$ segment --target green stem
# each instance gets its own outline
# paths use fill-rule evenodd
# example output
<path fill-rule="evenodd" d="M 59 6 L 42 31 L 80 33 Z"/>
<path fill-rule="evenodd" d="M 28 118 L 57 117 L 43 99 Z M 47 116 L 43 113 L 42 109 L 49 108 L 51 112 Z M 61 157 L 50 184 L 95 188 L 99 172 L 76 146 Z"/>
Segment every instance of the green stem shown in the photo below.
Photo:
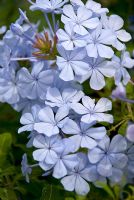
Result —
<path fill-rule="evenodd" d="M 128 118 L 124 119 L 110 129 L 109 128 L 108 133 L 112 133 L 111 132 L 116 130 L 116 128 L 117 128 L 121 125 L 127 121 L 128 121 L 129 118 L 127 117 Z"/>
<path fill-rule="evenodd" d="M 133 110 L 132 112 L 131 104 L 129 103 L 127 103 L 127 108 L 130 115 L 132 121 L 134 121 Z"/>

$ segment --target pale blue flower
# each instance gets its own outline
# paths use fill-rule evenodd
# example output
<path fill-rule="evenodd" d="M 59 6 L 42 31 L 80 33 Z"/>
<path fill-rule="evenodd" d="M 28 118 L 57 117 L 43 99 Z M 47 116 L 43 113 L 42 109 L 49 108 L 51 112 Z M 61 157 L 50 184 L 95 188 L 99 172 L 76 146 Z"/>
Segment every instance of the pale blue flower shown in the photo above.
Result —
<path fill-rule="evenodd" d="M 112 91 L 112 97 L 113 99 L 117 99 L 120 98 L 118 99 L 122 98 L 126 98 L 126 89 L 123 85 L 122 83 L 119 83 L 117 87 Z"/>
<path fill-rule="evenodd" d="M 89 57 L 92 57 L 97 58 L 99 56 L 103 58 L 107 58 L 109 59 L 113 57 L 114 53 L 114 52 L 110 46 L 113 44 L 116 38 L 112 32 L 111 30 L 107 29 L 102 29 L 101 25 L 99 26 L 88 35 L 87 39 L 87 43 L 88 43 L 86 47 L 87 53 Z"/>
<path fill-rule="evenodd" d="M 105 14 L 102 18 L 102 22 L 105 29 L 110 29 L 116 37 L 116 39 L 114 43 L 113 42 L 113 47 L 118 48 L 116 49 L 120 51 L 124 49 L 124 44 L 120 42 L 127 42 L 131 39 L 131 35 L 123 29 L 120 29 L 123 27 L 124 23 L 123 19 L 120 16 L 116 15 L 112 15 L 108 17 Z"/>
<path fill-rule="evenodd" d="M 79 91 L 75 89 L 71 88 L 67 88 L 62 91 L 64 92 L 60 92 L 57 88 L 49 88 L 47 91 L 45 104 L 50 106 L 51 107 L 59 107 L 57 108 L 63 107 L 68 110 L 69 113 L 71 103 L 79 102 L 80 100 L 84 95 L 85 94 L 81 91 Z"/>
<path fill-rule="evenodd" d="M 71 153 L 70 150 L 69 145 L 73 146 L 72 145 L 68 139 L 64 139 L 63 142 L 64 147 L 63 151 L 60 152 L 56 155 L 58 155 L 56 160 L 55 163 L 56 164 L 50 165 L 46 165 L 45 161 L 43 161 L 39 163 L 42 169 L 44 169 L 46 172 L 46 169 L 49 170 L 53 168 L 53 177 L 58 178 L 58 179 L 63 177 L 67 175 L 68 171 L 69 171 L 75 167 L 78 163 L 78 159 L 77 154 L 68 154 Z"/>
<path fill-rule="evenodd" d="M 86 75 L 89 69 L 88 64 L 83 61 L 86 55 L 86 52 L 84 48 L 80 48 L 76 49 L 73 51 L 66 51 L 63 47 L 59 46 L 58 45 L 58 50 L 61 56 L 62 57 L 57 56 L 57 65 L 59 69 L 61 72 L 59 76 L 59 77 L 65 81 L 70 81 L 74 80 L 76 74 L 77 75 L 79 76 Z"/>
<path fill-rule="evenodd" d="M 68 119 L 67 114 L 68 116 L 68 110 L 66 110 L 63 108 L 59 108 L 54 117 L 54 113 L 52 109 L 53 108 L 47 107 L 46 107 L 40 110 L 38 115 L 39 121 L 37 124 L 36 122 L 34 126 L 34 130 L 35 130 L 40 133 L 45 134 L 45 135 L 50 137 L 50 136 L 58 134 L 60 131 L 59 129 L 63 127 L 63 126 L 66 122 Z"/>
<path fill-rule="evenodd" d="M 39 105 L 36 105 L 31 108 L 31 112 L 27 113 L 29 112 L 24 113 L 21 118 L 20 121 L 20 123 L 24 125 L 23 127 L 19 128 L 18 133 L 20 133 L 26 131 L 33 131 L 34 129 L 34 124 L 38 122 L 39 121 L 38 116 L 38 114 L 40 110 L 41 109 Z"/>
<path fill-rule="evenodd" d="M 94 121 L 103 122 L 103 121 L 106 122 L 113 123 L 113 116 L 109 114 L 104 113 L 112 109 L 112 105 L 111 101 L 106 98 L 102 98 L 98 101 L 96 105 L 95 104 L 95 100 L 90 98 L 91 97 L 85 96 L 82 99 L 83 106 L 81 103 L 76 103 L 71 105 L 72 109 L 77 113 L 81 115 L 82 115 L 81 120 L 82 122 L 89 123 L 89 124 Z"/>
<path fill-rule="evenodd" d="M 29 139 L 28 143 L 26 145 L 27 148 L 29 148 L 33 147 L 33 143 L 34 139 L 38 134 L 38 132 L 34 131 L 32 131 L 28 136 L 27 138 Z"/>
<path fill-rule="evenodd" d="M 38 166 L 44 171 L 43 177 L 51 174 L 55 179 L 62 179 L 61 182 L 66 190 L 71 191 L 75 191 L 79 195 L 85 195 L 91 190 L 88 182 L 92 182 L 96 187 L 100 187 L 98 182 L 109 183 L 112 185 L 121 181 L 123 175 L 132 180 L 134 177 L 134 143 L 127 141 L 126 137 L 133 141 L 133 124 L 129 124 L 125 137 L 117 134 L 113 138 L 106 135 L 106 127 L 97 124 L 104 122 L 113 123 L 113 115 L 106 113 L 112 109 L 112 102 L 106 98 L 100 98 L 97 103 L 92 99 L 84 94 L 84 89 L 87 94 L 93 95 L 92 91 L 86 91 L 86 81 L 89 80 L 91 89 L 98 90 L 102 89 L 105 85 L 105 77 L 115 77 L 115 84 L 119 86 L 112 93 L 112 97 L 131 103 L 134 101 L 126 98 L 126 91 L 124 87 L 130 80 L 130 76 L 126 69 L 132 69 L 134 66 L 134 60 L 126 50 L 124 42 L 130 41 L 131 37 L 129 33 L 122 29 L 124 22 L 119 16 L 115 15 L 107 16 L 108 9 L 102 8 L 100 4 L 92 0 L 89 0 L 84 4 L 82 0 L 29 0 L 31 10 L 42 10 L 48 29 L 39 30 L 39 22 L 33 25 L 29 20 L 25 12 L 19 9 L 20 16 L 10 27 L 0 42 L 0 101 L 9 103 L 16 110 L 22 113 L 20 120 L 22 127 L 18 129 L 18 133 L 29 131 L 27 148 L 32 147 L 33 159 L 38 163 L 34 165 L 29 165 L 26 154 L 23 155 L 22 163 L 22 172 L 28 182 L 33 167 Z M 36 50 L 43 54 L 45 42 L 40 42 L 36 36 L 38 32 L 41 38 L 46 31 L 50 40 L 50 54 L 57 56 L 54 60 L 44 60 L 34 54 Z M 121 51 L 121 59 L 114 55 L 114 48 Z M 55 18 L 55 14 L 61 14 L 61 21 Z M 35 48 L 35 43 L 41 44 L 42 48 Z M 2 28 L 0 31 L 3 35 L 5 28 Z M 55 48 L 53 50 L 53 44 L 55 44 Z M 116 52 L 117 56 L 120 52 Z M 64 5 L 68 2 L 70 4 Z"/>
<path fill-rule="evenodd" d="M 101 176 L 110 177 L 114 174 L 112 174 L 113 167 L 119 169 L 119 170 L 124 168 L 126 166 L 128 159 L 126 155 L 125 156 L 125 151 L 127 148 L 127 144 L 126 140 L 123 136 L 119 135 L 116 135 L 112 140 L 110 144 L 110 138 L 107 136 L 104 137 L 98 144 L 98 146 L 93 149 L 89 151 L 88 156 L 90 162 L 97 165 L 97 170 L 98 172 Z"/>
<path fill-rule="evenodd" d="M 21 167 L 22 172 L 23 176 L 25 176 L 27 184 L 28 183 L 31 182 L 29 180 L 29 176 L 32 172 L 32 168 L 28 165 L 27 156 L 25 153 L 22 158 Z"/>
<path fill-rule="evenodd" d="M 118 99 L 122 101 L 130 103 L 134 103 L 134 100 L 128 99 L 126 96 L 126 89 L 122 83 L 121 81 L 116 88 L 112 91 L 111 98 L 114 99 Z"/>
<path fill-rule="evenodd" d="M 126 131 L 126 135 L 127 139 L 131 142 L 134 142 L 134 123 L 130 124 L 129 124 Z"/>
<path fill-rule="evenodd" d="M 58 157 L 58 153 L 62 152 L 64 148 L 63 142 L 61 138 L 61 137 L 58 136 L 46 137 L 40 134 L 36 136 L 33 142 L 33 146 L 37 148 L 38 149 L 33 152 L 33 156 L 34 160 L 41 161 L 45 161 L 47 164 L 52 165 L 56 163 Z"/>
<path fill-rule="evenodd" d="M 115 167 L 112 167 L 112 175 L 107 178 L 109 179 L 111 184 L 116 184 L 121 182 L 122 180 L 123 174 L 123 170 Z"/>
<path fill-rule="evenodd" d="M 96 128 L 91 126 L 94 124 L 88 124 L 88 125 L 84 123 L 77 124 L 77 123 L 70 119 L 69 119 L 65 125 L 63 126 L 62 130 L 65 134 L 74 135 L 69 137 L 69 138 L 75 146 L 75 151 L 77 151 L 80 147 L 85 148 L 92 149 L 96 146 L 97 146 L 98 141 L 99 141 L 106 135 L 106 131 L 105 127 L 98 127 Z"/>
<path fill-rule="evenodd" d="M 3 44 L 1 45 L 0 46 L 0 67 L 7 68 L 9 66 L 11 55 L 11 50 L 7 45 Z"/>
<path fill-rule="evenodd" d="M 83 6 L 88 9 L 92 11 L 94 15 L 97 15 L 98 16 L 103 14 L 109 12 L 107 8 L 101 8 L 101 4 L 96 2 L 92 0 L 88 0 L 84 6 L 84 3 L 80 0 L 75 1 L 77 0 L 71 0 L 72 5 L 76 7 Z"/>
<path fill-rule="evenodd" d="M 16 23 L 14 24 L 12 23 L 10 28 L 13 33 L 21 37 L 24 33 L 23 29 L 20 25 Z"/>
<path fill-rule="evenodd" d="M 125 152 L 128 158 L 128 162 L 126 168 L 125 167 L 124 172 L 126 180 L 125 179 L 127 185 L 128 184 L 133 184 L 134 180 L 134 142 L 132 142 L 127 139 L 126 138 L 127 144 L 127 148 L 126 152 Z"/>
<path fill-rule="evenodd" d="M 21 25 L 22 23 L 23 25 L 23 21 L 24 21 L 29 24 L 30 24 L 30 22 L 26 14 L 26 11 L 22 11 L 19 7 L 20 18 L 15 22 Z"/>
<path fill-rule="evenodd" d="M 20 24 L 16 22 L 17 23 L 12 23 L 10 27 L 10 29 L 14 35 L 19 36 L 21 38 L 22 38 L 28 42 L 30 42 L 32 44 L 34 43 L 34 39 L 33 39 L 36 33 L 36 29 L 38 28 L 33 28 L 30 23 L 30 25 L 28 24 L 20 25 Z M 30 32 L 32 33 L 32 37 L 31 34 L 28 33 Z"/>
<path fill-rule="evenodd" d="M 54 12 L 59 13 L 60 9 L 64 4 L 68 2 L 68 0 L 62 0 L 64 1 L 60 0 L 49 0 L 51 1 L 47 0 L 36 0 L 36 3 L 31 2 L 32 4 L 30 7 L 30 8 L 32 11 L 37 10 L 46 11 L 44 12 L 49 13 Z"/>
<path fill-rule="evenodd" d="M 90 181 L 96 186 L 94 187 L 100 188 L 104 188 L 97 183 L 99 182 L 103 182 L 101 183 L 107 184 L 107 180 L 106 177 L 101 176 L 97 171 L 97 166 L 94 164 L 89 163 L 90 169 Z"/>
<path fill-rule="evenodd" d="M 61 17 L 61 21 L 65 24 L 70 23 L 74 26 L 73 27 L 74 32 L 80 35 L 84 35 L 88 34 L 87 28 L 88 29 L 93 29 L 97 27 L 99 23 L 99 19 L 96 17 L 93 18 L 92 16 L 92 12 L 83 7 L 79 7 L 77 11 L 77 13 L 76 15 L 73 7 L 74 6 L 69 5 L 65 5 L 63 8 L 63 15 Z"/>
<path fill-rule="evenodd" d="M 58 155 L 58 158 L 53 170 L 53 177 L 58 178 L 58 179 L 63 177 L 67 175 L 68 169 L 69 171 L 71 167 L 71 169 L 73 168 L 77 165 L 78 161 L 77 156 L 78 155 L 72 154 L 69 155 L 63 152 L 61 155 Z"/>
<path fill-rule="evenodd" d="M 10 103 L 8 104 L 13 104 L 19 102 L 20 98 L 20 96 L 18 88 L 18 75 L 12 67 L 10 71 L 8 70 L 4 70 L 0 75 L 0 101 Z"/>
<path fill-rule="evenodd" d="M 88 182 L 87 184 L 86 180 L 89 181 L 90 181 L 90 168 L 88 168 L 88 163 L 89 165 L 87 158 L 85 154 L 81 153 L 78 154 L 79 161 L 78 165 L 73 169 L 69 171 L 67 176 L 63 178 L 62 178 L 61 182 L 66 190 L 69 191 L 74 191 L 74 189 L 76 193 L 80 195 L 85 195 L 89 192 L 90 188 Z"/>
<path fill-rule="evenodd" d="M 5 33 L 7 29 L 7 27 L 6 26 L 2 26 L 1 28 L 0 26 L 0 35 Z"/>
<path fill-rule="evenodd" d="M 86 63 L 90 64 L 89 65 L 89 69 L 88 73 L 84 76 L 80 77 L 77 77 L 77 81 L 79 81 L 81 83 L 88 79 L 90 79 L 89 83 L 91 88 L 95 90 L 99 90 L 103 88 L 105 85 L 105 81 L 104 77 L 106 76 L 107 77 L 114 77 L 115 72 L 115 68 L 113 66 L 111 62 L 99 57 L 97 58 L 89 58 L 89 57 L 85 59 Z"/>
<path fill-rule="evenodd" d="M 67 23 L 66 25 L 65 23 L 65 30 L 61 29 L 58 29 L 57 33 L 55 34 L 57 35 L 59 44 L 60 44 L 67 50 L 72 50 L 76 47 L 82 47 L 86 46 L 87 43 L 84 37 L 85 36 L 82 36 L 78 34 L 74 33 L 73 29 L 73 25 L 71 23 Z"/>
<path fill-rule="evenodd" d="M 22 113 L 26 113 L 31 112 L 31 109 L 33 106 L 38 104 L 40 107 L 44 107 L 45 105 L 45 103 L 43 101 L 39 100 L 33 100 L 26 98 L 20 98 L 20 99 L 17 103 L 13 104 L 10 105 L 15 109 L 13 110 L 16 110 L 18 112 L 22 111 Z"/>
<path fill-rule="evenodd" d="M 113 65 L 116 69 L 114 77 L 115 79 L 115 84 L 117 85 L 121 82 L 125 85 L 129 82 L 130 78 L 130 76 L 126 68 L 130 69 L 134 67 L 134 59 L 131 58 L 129 52 L 125 51 L 123 51 L 121 55 L 121 58 L 120 58 L 116 56 L 113 57 L 112 62 Z"/>
<path fill-rule="evenodd" d="M 44 99 L 46 94 L 47 88 L 51 86 L 53 82 L 53 74 L 51 70 L 46 70 L 44 71 L 41 66 L 43 65 L 39 62 L 40 63 L 35 64 L 33 68 L 31 74 L 26 68 L 22 68 L 19 72 L 19 87 L 20 93 L 23 98 L 35 99 L 39 98 L 43 100 Z"/>
<path fill-rule="evenodd" d="M 31 57 L 32 55 L 33 49 L 31 41 L 29 41 L 24 37 L 20 37 L 14 34 L 12 31 L 8 30 L 5 35 L 3 39 L 5 44 L 10 48 L 11 54 L 10 62 L 14 62 L 19 60 L 19 58 L 27 59 L 27 57 Z M 23 26 L 24 32 L 31 38 L 33 38 L 34 32 L 32 28 L 30 27 L 28 27 L 30 26 L 26 24 L 24 25 Z M 34 30 L 37 31 L 37 30 L 38 29 Z"/>

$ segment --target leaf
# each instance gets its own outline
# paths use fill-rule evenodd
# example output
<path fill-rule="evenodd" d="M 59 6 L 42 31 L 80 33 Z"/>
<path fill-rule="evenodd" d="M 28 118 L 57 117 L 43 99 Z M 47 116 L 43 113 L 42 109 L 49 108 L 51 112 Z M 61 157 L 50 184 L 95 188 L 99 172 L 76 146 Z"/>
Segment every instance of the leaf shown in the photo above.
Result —
<path fill-rule="evenodd" d="M 6 157 L 11 147 L 12 141 L 12 137 L 10 133 L 2 133 L 4 134 L 0 134 L 0 167 L 3 165 L 6 159 Z"/>
<path fill-rule="evenodd" d="M 7 175 L 5 176 L 9 175 L 13 175 L 14 174 L 16 169 L 15 170 L 15 166 L 9 166 L 7 167 L 6 167 L 1 171 L 0 176 L 4 176 Z"/>
<path fill-rule="evenodd" d="M 57 189 L 54 185 L 50 184 L 47 185 L 46 184 L 42 191 L 42 195 L 40 199 L 41 200 L 63 200 L 64 199 L 64 195 L 65 191 L 63 190 Z"/>
<path fill-rule="evenodd" d="M 121 188 L 119 185 L 114 185 L 113 189 L 116 196 L 116 199 L 119 199 L 120 198 Z"/>
<path fill-rule="evenodd" d="M 129 187 L 134 194 L 134 186 L 130 185 Z"/>
<path fill-rule="evenodd" d="M 6 189 L 4 188 L 0 188 L 0 199 L 3 200 L 8 200 L 8 194 Z"/>
<path fill-rule="evenodd" d="M 104 189 L 110 196 L 110 198 L 111 196 L 113 200 L 115 199 L 115 196 L 111 188 L 106 184 L 102 182 L 96 182 L 96 184 Z"/>
<path fill-rule="evenodd" d="M 76 200 L 86 200 L 87 199 L 86 196 L 80 196 L 76 195 Z"/>
<path fill-rule="evenodd" d="M 8 200 L 18 200 L 16 195 L 14 191 L 9 189 L 7 192 L 8 192 Z"/>
<path fill-rule="evenodd" d="M 128 98 L 130 99 L 134 99 L 134 88 L 132 84 L 130 83 L 128 83 L 126 87 L 127 95 Z"/>

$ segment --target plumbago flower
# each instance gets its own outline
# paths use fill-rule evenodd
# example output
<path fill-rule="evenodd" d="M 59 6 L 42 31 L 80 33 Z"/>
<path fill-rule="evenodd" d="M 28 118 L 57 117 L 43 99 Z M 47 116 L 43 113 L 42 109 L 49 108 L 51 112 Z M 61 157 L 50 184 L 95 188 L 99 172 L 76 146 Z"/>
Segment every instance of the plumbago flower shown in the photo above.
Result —
<path fill-rule="evenodd" d="M 75 6 L 80 7 L 78 6 L 83 6 L 89 10 L 91 10 L 96 16 L 97 14 L 97 16 L 102 14 L 105 13 L 109 12 L 107 8 L 101 8 L 101 4 L 96 2 L 92 0 L 88 0 L 85 5 L 81 0 L 74 1 L 76 0 L 71 0 L 71 3 Z"/>
<path fill-rule="evenodd" d="M 126 154 L 128 157 L 128 164 L 126 168 L 128 169 L 125 169 L 127 173 L 128 182 L 131 183 L 133 183 L 134 175 L 134 167 L 133 169 L 134 163 L 134 142 L 131 142 L 127 140 L 127 145 L 128 143 Z"/>
<path fill-rule="evenodd" d="M 122 85 L 124 84 L 120 83 L 119 84 L 112 92 L 112 98 L 114 99 L 118 98 L 116 99 L 121 98 L 126 98 L 126 88 Z"/>
<path fill-rule="evenodd" d="M 119 83 L 119 85 L 112 91 L 111 98 L 115 100 L 116 99 L 118 99 L 122 101 L 130 103 L 134 103 L 134 100 L 128 99 L 126 96 L 126 90 L 125 86 L 121 83 Z"/>
<path fill-rule="evenodd" d="M 70 119 L 69 119 L 62 129 L 63 132 L 70 135 L 74 135 L 70 137 L 69 138 L 75 146 L 75 150 L 77 151 L 80 147 L 85 148 L 91 149 L 97 146 L 97 142 L 102 139 L 105 135 L 106 134 L 106 130 L 105 127 L 92 128 L 93 123 L 87 125 L 87 124 L 80 122 L 82 123 L 78 124 L 72 120 Z"/>
<path fill-rule="evenodd" d="M 82 115 L 81 120 L 83 122 L 90 124 L 90 123 L 95 121 L 102 122 L 104 121 L 105 122 L 113 123 L 113 119 L 112 115 L 104 113 L 104 112 L 112 109 L 112 106 L 111 101 L 105 98 L 101 98 L 97 103 L 95 106 L 95 100 L 90 98 L 91 97 L 85 96 L 82 99 L 82 101 L 83 105 L 79 103 L 73 103 L 72 105 L 72 109 L 77 113 L 81 115 Z"/>
<path fill-rule="evenodd" d="M 130 142 L 134 142 L 134 124 L 129 124 L 127 128 L 126 135 L 127 138 Z"/>
<path fill-rule="evenodd" d="M 67 50 L 73 50 L 75 46 L 76 47 L 82 47 L 86 46 L 86 42 L 85 37 L 81 36 L 82 35 L 76 34 L 73 30 L 73 25 L 71 23 L 67 23 L 66 25 L 65 23 L 65 30 L 61 29 L 58 30 L 57 33 L 56 32 L 59 41 L 59 45 L 60 44 Z"/>
<path fill-rule="evenodd" d="M 61 137 L 58 136 L 46 137 L 40 134 L 36 136 L 33 142 L 33 146 L 37 148 L 38 149 L 34 151 L 33 154 L 34 159 L 38 161 L 44 161 L 48 164 L 54 164 L 58 156 L 58 152 L 59 153 L 64 150 L 63 142 L 61 138 Z"/>
<path fill-rule="evenodd" d="M 112 31 L 116 37 L 115 43 L 112 45 L 116 48 L 118 49 L 116 50 L 120 50 L 119 51 L 124 49 L 124 44 L 120 42 L 127 42 L 131 39 L 131 35 L 128 33 L 123 29 L 120 29 L 123 27 L 124 23 L 123 19 L 120 16 L 116 15 L 112 15 L 108 17 L 105 15 L 102 17 L 103 23 L 104 28 L 112 30 Z"/>
<path fill-rule="evenodd" d="M 88 64 L 83 61 L 86 55 L 86 53 L 85 49 L 81 48 L 82 49 L 76 49 L 73 51 L 67 51 L 66 53 L 66 50 L 60 46 L 58 48 L 59 54 L 60 52 L 61 57 L 58 56 L 57 59 L 57 65 L 59 69 L 61 72 L 59 76 L 59 77 L 65 81 L 70 81 L 74 80 L 75 75 L 80 76 L 85 75 L 87 74 L 89 69 Z"/>
<path fill-rule="evenodd" d="M 103 58 L 107 58 L 109 59 L 113 57 L 114 53 L 114 52 L 111 47 L 107 46 L 113 44 L 115 40 L 115 36 L 113 34 L 111 30 L 107 29 L 102 29 L 102 27 L 101 25 L 99 26 L 88 35 L 87 41 L 88 43 L 86 47 L 87 53 L 89 57 L 92 57 L 97 58 L 99 56 Z"/>
<path fill-rule="evenodd" d="M 43 100 L 45 97 L 47 88 L 52 85 L 53 81 L 53 74 L 51 70 L 42 70 L 42 64 L 38 63 L 36 64 L 35 62 L 35 65 L 32 70 L 31 75 L 27 68 L 22 68 L 19 72 L 19 85 L 21 96 L 24 98 L 35 99 L 39 98 Z M 22 89 L 25 88 L 25 90 Z"/>
<path fill-rule="evenodd" d="M 69 171 L 68 176 L 65 176 L 61 181 L 61 182 L 66 190 L 71 191 L 75 190 L 77 194 L 84 195 L 85 195 L 89 192 L 90 188 L 88 183 L 85 181 L 90 181 L 92 180 L 92 176 L 90 168 L 88 165 L 89 164 L 86 155 L 79 153 L 78 156 L 79 161 L 75 168 Z"/>
<path fill-rule="evenodd" d="M 2 102 L 6 102 L 10 104 L 12 104 L 17 103 L 20 99 L 20 95 L 18 87 L 18 74 L 16 74 L 15 70 L 11 69 L 13 70 L 7 70 L 9 71 L 3 70 L 1 70 L 0 73 L 0 101 Z M 6 74 L 4 77 L 5 72 Z"/>
<path fill-rule="evenodd" d="M 63 108 L 64 109 L 60 108 L 59 107 L 58 112 L 57 110 L 55 117 L 54 114 L 53 110 L 49 107 L 46 107 L 40 110 L 38 115 L 40 122 L 36 123 L 35 122 L 34 128 L 37 132 L 42 133 L 49 137 L 53 135 L 55 135 L 59 133 L 59 128 L 62 128 L 68 119 L 67 117 L 68 113 L 68 111 L 67 111 Z"/>
<path fill-rule="evenodd" d="M 115 68 L 110 61 L 108 61 L 100 57 L 96 58 L 91 58 L 87 57 L 86 59 L 85 57 L 85 61 L 89 64 L 89 68 L 88 72 L 85 76 L 77 77 L 77 80 L 81 83 L 88 79 L 90 79 L 89 83 L 91 88 L 95 90 L 99 90 L 103 88 L 105 86 L 105 82 L 104 77 L 114 77 L 115 73 Z"/>
<path fill-rule="evenodd" d="M 112 63 L 113 65 L 116 69 L 114 77 L 115 79 L 115 84 L 117 85 L 121 82 L 125 85 L 129 82 L 130 78 L 131 78 L 127 70 L 128 69 L 130 69 L 134 67 L 134 58 L 133 60 L 130 56 L 130 53 L 126 51 L 122 51 L 121 58 L 120 58 L 116 56 L 115 55 L 112 59 Z"/>
<path fill-rule="evenodd" d="M 91 150 L 88 154 L 89 161 L 93 164 L 96 164 L 97 166 L 97 170 L 100 175 L 105 177 L 109 177 L 114 176 L 113 166 L 115 169 L 116 167 L 116 176 L 119 176 L 119 182 L 120 180 L 120 173 L 124 173 L 121 170 L 126 166 L 128 159 L 124 152 L 127 148 L 127 144 L 126 140 L 123 136 L 119 135 L 116 135 L 112 140 L 110 144 L 110 140 L 108 136 L 106 136 L 99 142 L 98 146 Z"/>
<path fill-rule="evenodd" d="M 28 165 L 27 155 L 25 153 L 22 158 L 21 167 L 22 172 L 23 176 L 25 176 L 27 184 L 28 183 L 30 182 L 29 177 L 29 176 L 32 172 L 32 168 Z"/>
<path fill-rule="evenodd" d="M 77 90 L 72 88 L 68 88 L 64 89 L 62 93 L 60 93 L 60 91 L 56 88 L 49 88 L 47 91 L 45 104 L 50 106 L 51 107 L 57 107 L 59 108 L 64 107 L 64 109 L 69 111 L 71 109 L 71 105 L 72 103 L 76 103 L 80 101 L 80 100 L 84 95 L 85 94 L 81 91 L 79 91 Z"/>
<path fill-rule="evenodd" d="M 69 23 L 70 23 L 74 26 L 73 27 L 74 32 L 80 35 L 84 35 L 88 34 L 88 30 L 87 32 L 86 28 L 91 29 L 93 29 L 97 27 L 99 23 L 99 19 L 96 17 L 92 17 L 92 13 L 93 12 L 89 11 L 83 7 L 79 7 L 77 11 L 77 13 L 76 15 L 73 7 L 74 6 L 69 5 L 65 5 L 63 9 L 63 16 L 62 14 L 61 20 L 64 24 Z"/>
<path fill-rule="evenodd" d="M 124 42 L 130 41 L 131 37 L 123 28 L 123 21 L 119 16 L 115 15 L 107 16 L 108 8 L 102 8 L 100 4 L 92 0 L 88 0 L 85 5 L 81 0 L 36 0 L 35 2 L 28 0 L 30 4 L 30 10 L 40 10 L 43 14 L 47 25 L 40 33 L 38 29 L 39 23 L 35 24 L 31 23 L 26 13 L 19 9 L 20 16 L 10 27 L 5 34 L 0 42 L 0 101 L 11 105 L 17 111 L 22 113 L 20 120 L 22 127 L 17 131 L 20 133 L 27 131 L 31 133 L 27 136 L 29 140 L 27 144 L 28 148 L 34 148 L 32 155 L 37 164 L 31 165 L 28 164 L 26 154 L 23 155 L 22 164 L 22 172 L 28 183 L 33 167 L 41 167 L 44 176 L 51 174 L 54 178 L 59 179 L 65 190 L 74 191 L 78 194 L 85 195 L 91 190 L 88 182 L 92 182 L 98 188 L 98 181 L 107 184 L 107 179 L 112 184 L 116 184 L 122 179 L 123 173 L 126 169 L 126 176 L 133 174 L 133 166 L 134 162 L 133 153 L 133 144 L 129 145 L 125 137 L 119 135 L 114 131 L 115 136 L 107 134 L 104 121 L 108 130 L 110 126 L 109 123 L 113 123 L 114 117 L 106 112 L 112 110 L 112 103 L 107 97 L 105 91 L 105 76 L 108 79 L 114 77 L 117 87 L 112 93 L 112 98 L 116 98 L 125 102 L 133 103 L 134 101 L 126 98 L 127 91 L 125 87 L 130 80 L 129 69 L 134 68 L 134 62 L 126 48 Z M 132 142 L 133 124 L 129 124 L 127 131 L 127 138 Z M 57 14 L 61 16 L 61 21 L 57 20 L 56 16 Z M 89 81 L 90 88 L 86 86 L 86 81 Z M 3 34 L 5 30 L 0 30 Z M 116 56 L 121 54 L 121 58 Z M 119 51 L 117 54 L 115 48 Z M 97 103 L 94 97 L 97 97 Z M 91 98 L 86 95 L 90 94 Z M 98 91 L 104 88 L 104 90 Z"/>
<path fill-rule="evenodd" d="M 38 114 L 40 110 L 41 109 L 39 105 L 34 105 L 36 106 L 32 106 L 31 111 L 32 112 L 27 113 L 29 112 L 24 113 L 21 118 L 20 121 L 20 123 L 24 125 L 23 127 L 19 128 L 18 133 L 20 133 L 26 131 L 33 131 L 34 129 L 34 124 L 39 121 L 38 116 Z"/>
<path fill-rule="evenodd" d="M 49 164 L 44 160 L 39 163 L 40 167 L 45 170 L 49 168 L 50 169 L 52 170 L 53 167 L 53 177 L 60 179 L 61 178 L 68 174 L 68 170 L 73 169 L 78 163 L 78 159 L 77 154 L 72 154 L 73 148 L 72 149 L 73 145 L 69 142 L 71 141 L 65 139 L 61 141 L 63 141 L 64 150 L 63 148 L 62 150 L 58 152 L 57 157 L 55 160 L 54 164 Z M 70 148 L 68 147 L 70 144 Z"/>
<path fill-rule="evenodd" d="M 32 11 L 37 10 L 45 11 L 45 13 L 47 13 L 56 12 L 56 13 L 60 11 L 60 9 L 64 4 L 68 2 L 68 0 L 63 0 L 65 1 L 59 0 L 49 0 L 51 1 L 47 0 L 36 0 L 36 3 L 34 3 L 31 1 L 29 1 L 33 4 L 30 6 L 30 8 Z"/>

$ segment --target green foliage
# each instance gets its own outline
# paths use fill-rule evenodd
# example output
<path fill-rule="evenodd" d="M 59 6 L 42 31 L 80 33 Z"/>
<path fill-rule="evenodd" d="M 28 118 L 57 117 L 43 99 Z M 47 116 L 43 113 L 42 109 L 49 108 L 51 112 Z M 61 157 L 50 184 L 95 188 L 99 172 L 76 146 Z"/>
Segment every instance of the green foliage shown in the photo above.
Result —
<path fill-rule="evenodd" d="M 109 194 L 110 197 L 114 200 L 115 200 L 115 195 L 111 188 L 106 184 L 102 182 L 96 182 L 97 185 L 103 189 L 104 189 L 107 194 Z"/>
<path fill-rule="evenodd" d="M 12 137 L 10 133 L 4 133 L 0 135 L 0 166 L 1 168 L 4 164 L 7 158 L 7 155 L 11 147 L 12 141 Z"/>

